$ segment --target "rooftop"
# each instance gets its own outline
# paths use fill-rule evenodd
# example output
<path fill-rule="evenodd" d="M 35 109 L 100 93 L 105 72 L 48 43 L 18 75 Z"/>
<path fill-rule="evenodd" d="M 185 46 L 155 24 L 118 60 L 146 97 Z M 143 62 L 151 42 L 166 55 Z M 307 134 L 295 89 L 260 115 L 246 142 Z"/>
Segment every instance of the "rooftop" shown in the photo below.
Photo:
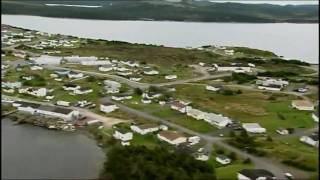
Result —
<path fill-rule="evenodd" d="M 14 103 L 19 104 L 20 104 L 20 107 L 28 107 L 37 108 L 41 105 L 39 104 L 33 103 L 21 101 L 14 101 Z"/>
<path fill-rule="evenodd" d="M 141 129 L 144 129 L 155 128 L 159 126 L 160 125 L 154 124 L 141 124 L 143 125 L 139 125 L 137 126 Z"/>
<path fill-rule="evenodd" d="M 262 169 L 244 169 L 239 172 L 239 173 L 245 176 L 250 178 L 251 179 L 256 179 L 260 177 L 266 177 L 268 179 L 274 179 L 275 177 L 272 173 L 266 170 Z"/>
<path fill-rule="evenodd" d="M 158 134 L 161 136 L 165 137 L 165 138 L 170 140 L 172 141 L 181 137 L 183 137 L 185 136 L 177 132 L 171 131 L 162 131 Z"/>
<path fill-rule="evenodd" d="M 248 128 L 263 128 L 257 123 L 243 123 L 243 127 Z"/>
<path fill-rule="evenodd" d="M 304 107 L 313 107 L 314 106 L 310 101 L 304 100 L 294 100 L 291 102 L 297 106 Z"/>

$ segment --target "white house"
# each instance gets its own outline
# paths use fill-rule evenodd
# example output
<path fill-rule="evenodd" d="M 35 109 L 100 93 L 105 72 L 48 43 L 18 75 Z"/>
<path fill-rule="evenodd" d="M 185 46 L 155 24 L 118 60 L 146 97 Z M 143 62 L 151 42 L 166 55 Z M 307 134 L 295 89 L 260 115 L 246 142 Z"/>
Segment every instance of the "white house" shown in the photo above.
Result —
<path fill-rule="evenodd" d="M 270 172 L 266 170 L 262 169 L 243 169 L 237 173 L 237 179 L 240 180 L 266 180 L 268 179 L 273 180 L 271 179 L 275 180 L 276 178 L 273 173 Z"/>
<path fill-rule="evenodd" d="M 174 110 L 176 110 L 182 113 L 186 113 L 187 106 L 179 101 L 174 101 L 170 103 L 170 108 Z"/>
<path fill-rule="evenodd" d="M 293 100 L 291 104 L 293 108 L 295 108 L 299 110 L 308 111 L 312 111 L 314 110 L 314 106 L 310 101 L 304 100 Z"/>
<path fill-rule="evenodd" d="M 315 111 L 317 112 L 312 113 L 312 118 L 313 118 L 315 122 L 319 122 L 319 110 Z"/>
<path fill-rule="evenodd" d="M 43 70 L 43 67 L 34 65 L 35 66 L 31 66 L 30 69 L 33 70 Z"/>
<path fill-rule="evenodd" d="M 189 142 L 193 145 L 199 143 L 201 139 L 199 136 L 190 136 L 192 137 L 188 137 L 188 142 Z"/>
<path fill-rule="evenodd" d="M 216 86 L 210 85 L 206 85 L 206 90 L 213 91 L 215 92 L 221 90 L 222 86 Z"/>
<path fill-rule="evenodd" d="M 153 99 L 161 97 L 163 95 L 161 93 L 147 92 L 146 92 L 142 94 L 142 97 L 148 99 Z"/>
<path fill-rule="evenodd" d="M 243 123 L 242 126 L 247 132 L 254 133 L 265 133 L 266 131 L 266 129 L 262 127 L 257 123 Z"/>
<path fill-rule="evenodd" d="M 120 95 L 116 96 L 112 96 L 112 98 L 111 96 L 112 100 L 120 101 L 123 100 L 132 99 L 132 96 L 130 95 Z"/>
<path fill-rule="evenodd" d="M 64 57 L 63 59 L 71 63 L 79 63 L 83 61 L 94 61 L 98 60 L 98 58 L 93 56 L 87 57 L 71 56 L 67 56 L 69 57 Z"/>
<path fill-rule="evenodd" d="M 109 113 L 118 109 L 119 107 L 117 105 L 110 103 L 102 103 L 104 104 L 100 104 L 100 111 L 107 113 Z"/>
<path fill-rule="evenodd" d="M 20 101 L 15 101 L 11 104 L 15 107 L 20 111 L 28 112 L 32 114 L 36 114 L 43 115 L 51 116 L 63 119 L 66 121 L 69 121 L 75 119 L 79 116 L 79 111 L 52 106 L 49 106 L 32 103 Z"/>
<path fill-rule="evenodd" d="M 22 76 L 21 78 L 28 81 L 34 79 L 34 76 Z"/>
<path fill-rule="evenodd" d="M 134 125 L 130 126 L 131 130 L 135 132 L 143 135 L 154 132 L 159 131 L 159 125 L 155 124 L 145 124 L 141 125 Z"/>
<path fill-rule="evenodd" d="M 67 76 L 69 77 L 67 78 L 81 78 L 85 75 L 83 73 L 71 72 L 73 71 L 69 72 Z"/>
<path fill-rule="evenodd" d="M 177 77 L 177 75 L 167 75 L 166 74 L 165 79 L 170 80 L 178 78 Z"/>
<path fill-rule="evenodd" d="M 11 88 L 9 89 L 21 88 L 22 84 L 21 82 L 2 82 L 4 81 L 1 82 L 2 88 Z"/>
<path fill-rule="evenodd" d="M 123 67 L 114 67 L 113 69 L 119 72 L 123 72 L 131 70 L 130 69 Z"/>
<path fill-rule="evenodd" d="M 230 55 L 230 56 L 234 55 L 234 51 L 235 52 L 233 49 L 227 50 L 229 49 L 225 49 L 224 52 L 226 55 Z"/>
<path fill-rule="evenodd" d="M 158 133 L 157 136 L 159 139 L 173 145 L 176 145 L 187 142 L 187 137 L 186 137 L 183 135 L 177 132 L 171 131 L 162 131 Z"/>
<path fill-rule="evenodd" d="M 39 97 L 43 97 L 46 96 L 47 92 L 47 89 L 45 88 L 41 88 L 37 89 L 28 87 L 29 88 L 19 89 L 19 91 L 17 92 L 27 94 Z"/>
<path fill-rule="evenodd" d="M 60 100 L 56 102 L 57 105 L 64 106 L 70 106 L 70 102 L 66 101 L 62 101 Z"/>
<path fill-rule="evenodd" d="M 241 73 L 252 72 L 252 68 L 251 67 L 247 65 L 243 65 L 240 63 L 232 63 L 230 64 L 223 64 L 217 65 L 219 64 L 213 64 L 213 65 L 216 69 L 217 71 L 222 72 L 226 71 L 230 71 L 238 73 Z"/>
<path fill-rule="evenodd" d="M 204 119 L 204 117 L 206 113 L 201 111 L 197 109 L 193 109 L 191 106 L 187 106 L 186 111 L 188 116 L 192 117 L 198 120 L 200 120 Z"/>
<path fill-rule="evenodd" d="M 104 86 L 104 88 L 106 91 L 106 93 L 113 94 L 121 92 L 119 91 L 121 90 L 117 87 L 113 86 Z"/>
<path fill-rule="evenodd" d="M 134 74 L 132 72 L 128 71 L 124 72 L 117 72 L 116 74 L 120 76 L 128 76 Z"/>
<path fill-rule="evenodd" d="M 283 128 L 278 128 L 276 131 L 278 134 L 285 135 L 289 134 L 289 131 L 287 129 Z"/>
<path fill-rule="evenodd" d="M 106 65 L 111 65 L 111 62 L 108 60 L 91 60 L 89 61 L 80 61 L 80 63 L 81 65 L 90 66 Z"/>
<path fill-rule="evenodd" d="M 257 77 L 259 78 L 256 82 L 257 86 L 258 84 L 258 89 L 265 90 L 279 91 L 283 88 L 289 85 L 289 82 L 281 79 L 275 79 L 267 77 Z"/>
<path fill-rule="evenodd" d="M 219 115 L 212 113 L 205 113 L 204 118 L 205 121 L 211 124 L 216 126 L 216 127 L 220 129 L 226 127 L 230 122 L 231 124 L 231 119 L 230 119 L 227 117 L 221 116 L 223 115 Z"/>
<path fill-rule="evenodd" d="M 312 146 L 317 147 L 319 146 L 319 139 L 317 134 L 312 134 L 314 135 L 306 136 L 302 136 L 300 139 L 300 141 L 307 144 Z"/>
<path fill-rule="evenodd" d="M 257 88 L 261 90 L 265 90 L 276 91 L 281 91 L 282 87 L 279 85 L 270 85 L 268 86 L 258 86 Z"/>
<path fill-rule="evenodd" d="M 138 80 L 139 82 L 142 78 L 138 76 L 133 76 L 129 78 L 129 80 L 138 82 Z"/>
<path fill-rule="evenodd" d="M 143 72 L 144 74 L 149 75 L 155 75 L 159 74 L 159 71 L 154 70 L 150 69 L 145 69 Z"/>
<path fill-rule="evenodd" d="M 121 88 L 121 84 L 115 81 L 108 80 L 104 80 L 104 85 L 108 87 L 119 88 L 117 89 Z"/>
<path fill-rule="evenodd" d="M 117 139 L 121 140 L 122 141 L 128 141 L 132 140 L 133 136 L 133 133 L 131 132 L 126 131 L 122 130 L 115 130 L 114 134 L 113 135 L 114 138 Z"/>
<path fill-rule="evenodd" d="M 207 154 L 201 153 L 196 153 L 195 156 L 196 161 L 197 160 L 204 161 L 208 161 L 209 160 L 209 156 Z"/>
<path fill-rule="evenodd" d="M 75 94 L 81 95 L 84 94 L 87 94 L 93 92 L 93 89 L 92 89 L 88 87 L 82 87 L 78 89 L 76 89 L 72 92 Z"/>
<path fill-rule="evenodd" d="M 226 156 L 222 155 L 217 155 L 216 157 L 216 161 L 219 162 L 219 163 L 224 165 L 229 164 L 231 163 L 231 159 Z"/>
<path fill-rule="evenodd" d="M 132 61 L 120 61 L 120 63 L 127 65 L 131 67 L 139 67 L 139 63 Z"/>
<path fill-rule="evenodd" d="M 151 100 L 146 98 L 142 98 L 141 101 L 142 103 L 146 104 L 150 104 L 152 101 Z"/>
<path fill-rule="evenodd" d="M 100 66 L 98 69 L 99 71 L 104 72 L 112 71 L 113 69 L 113 67 L 111 66 Z"/>
<path fill-rule="evenodd" d="M 61 87 L 65 90 L 68 91 L 72 91 L 82 88 L 78 85 L 72 84 L 65 84 Z"/>
<path fill-rule="evenodd" d="M 203 67 L 204 65 L 205 67 L 205 63 L 201 62 L 199 62 L 199 65 Z"/>

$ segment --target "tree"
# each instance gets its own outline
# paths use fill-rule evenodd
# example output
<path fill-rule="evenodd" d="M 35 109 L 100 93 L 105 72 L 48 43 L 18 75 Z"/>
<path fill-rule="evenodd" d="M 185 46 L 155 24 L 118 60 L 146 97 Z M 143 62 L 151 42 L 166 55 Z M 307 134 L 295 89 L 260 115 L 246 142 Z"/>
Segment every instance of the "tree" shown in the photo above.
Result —
<path fill-rule="evenodd" d="M 139 88 L 135 88 L 134 91 L 134 93 L 138 95 L 142 95 L 143 93 L 143 91 Z"/>
<path fill-rule="evenodd" d="M 227 89 L 223 90 L 222 89 L 222 94 L 226 96 L 231 96 L 235 93 L 231 90 Z"/>
<path fill-rule="evenodd" d="M 235 160 L 237 159 L 237 157 L 236 153 L 232 152 L 228 155 L 230 158 L 230 159 Z"/>
<path fill-rule="evenodd" d="M 242 92 L 239 88 L 236 92 L 236 94 L 242 94 Z"/>
<path fill-rule="evenodd" d="M 229 134 L 230 137 L 235 137 L 236 135 L 234 131 L 232 129 Z"/>
<path fill-rule="evenodd" d="M 145 180 L 151 179 L 156 180 L 169 179 L 176 180 L 180 179 L 187 180 L 208 180 L 206 179 L 215 180 L 214 170 L 212 166 L 206 162 L 195 160 L 192 156 L 183 153 L 169 152 L 168 149 L 162 147 L 158 147 L 154 149 L 149 149 L 144 146 L 130 146 L 126 147 L 120 146 L 113 146 L 107 153 L 107 160 L 100 175 L 100 179 L 117 180 L 119 179 L 124 180 L 138 179 Z"/>
<path fill-rule="evenodd" d="M 87 78 L 87 82 L 95 82 L 97 80 L 96 77 L 92 76 L 90 76 Z"/>
<path fill-rule="evenodd" d="M 267 136 L 266 141 L 272 142 L 273 140 L 271 136 Z"/>
<path fill-rule="evenodd" d="M 243 164 L 250 164 L 251 163 L 251 159 L 250 158 L 246 158 L 243 162 Z"/>
<path fill-rule="evenodd" d="M 295 129 L 293 128 L 287 128 L 287 129 L 290 135 L 291 134 L 295 132 Z"/>

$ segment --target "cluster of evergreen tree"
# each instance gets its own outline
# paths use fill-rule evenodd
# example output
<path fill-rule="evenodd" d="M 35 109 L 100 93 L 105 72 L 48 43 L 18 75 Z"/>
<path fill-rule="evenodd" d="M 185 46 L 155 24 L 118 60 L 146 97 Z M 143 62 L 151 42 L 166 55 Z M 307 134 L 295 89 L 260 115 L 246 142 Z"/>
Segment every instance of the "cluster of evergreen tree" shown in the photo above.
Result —
<path fill-rule="evenodd" d="M 165 148 L 161 148 L 149 149 L 143 146 L 131 146 L 125 147 L 115 146 L 109 150 L 107 154 L 107 158 L 100 176 L 101 179 L 116 180 L 153 180 L 190 180 L 215 180 L 214 169 L 208 163 L 196 160 L 190 155 L 182 153 L 170 152 Z"/>

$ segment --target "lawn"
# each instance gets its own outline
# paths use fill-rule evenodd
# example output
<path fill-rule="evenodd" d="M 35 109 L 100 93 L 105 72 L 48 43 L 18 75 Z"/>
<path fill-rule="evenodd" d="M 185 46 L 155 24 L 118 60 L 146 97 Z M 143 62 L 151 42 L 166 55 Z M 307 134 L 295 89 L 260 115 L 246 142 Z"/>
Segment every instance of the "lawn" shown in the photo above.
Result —
<path fill-rule="evenodd" d="M 211 155 L 208 161 L 208 163 L 212 165 L 215 169 L 215 175 L 216 173 L 217 180 L 222 180 L 237 179 L 237 172 L 238 172 L 243 169 L 248 168 L 254 168 L 254 165 L 251 163 L 243 163 L 244 159 L 241 158 L 237 156 L 235 160 L 233 160 L 230 164 L 226 165 L 223 165 L 216 161 L 216 157 L 218 153 L 217 154 L 217 149 L 214 149 L 211 153 Z M 227 152 L 224 148 L 222 153 L 228 157 L 230 157 L 227 155 L 231 152 Z"/>
<path fill-rule="evenodd" d="M 272 142 L 267 142 L 260 139 L 259 142 L 262 142 L 263 149 L 267 152 L 269 157 L 272 157 L 282 161 L 283 160 L 289 160 L 299 162 L 299 164 L 316 169 L 318 166 L 318 156 L 319 150 L 316 148 L 307 145 L 302 143 L 299 141 L 299 137 L 289 137 L 291 138 L 287 138 L 279 140 L 274 139 Z"/>
<path fill-rule="evenodd" d="M 133 135 L 133 140 L 131 142 L 132 145 L 141 145 L 145 146 L 149 148 L 154 148 L 159 146 L 159 141 L 156 137 L 156 136 L 152 134 L 142 135 L 135 133 Z"/>
<path fill-rule="evenodd" d="M 255 91 L 241 90 L 243 94 L 236 94 L 231 96 L 227 96 L 214 92 L 208 91 L 202 86 L 197 86 L 185 85 L 176 87 L 177 91 L 172 94 L 179 99 L 193 102 L 191 106 L 196 107 L 204 111 L 220 113 L 233 119 L 243 122 L 258 122 L 270 132 L 275 134 L 275 130 L 279 127 L 307 128 L 315 126 L 315 124 L 311 117 L 311 113 L 295 110 L 290 107 L 291 100 L 298 98 L 292 95 L 290 95 Z M 274 100 L 268 99 L 272 96 Z"/>
<path fill-rule="evenodd" d="M 197 120 L 187 116 L 186 114 L 179 113 L 178 111 L 172 110 L 171 110 L 169 106 L 162 106 L 158 104 L 154 103 L 150 104 L 142 104 L 137 96 L 136 96 L 130 101 L 126 101 L 125 104 L 135 109 L 141 110 L 148 113 L 164 119 L 169 121 L 180 125 L 192 130 L 199 132 L 206 133 L 211 132 L 217 130 L 215 127 L 203 121 Z M 135 103 L 138 102 L 138 104 Z"/>

